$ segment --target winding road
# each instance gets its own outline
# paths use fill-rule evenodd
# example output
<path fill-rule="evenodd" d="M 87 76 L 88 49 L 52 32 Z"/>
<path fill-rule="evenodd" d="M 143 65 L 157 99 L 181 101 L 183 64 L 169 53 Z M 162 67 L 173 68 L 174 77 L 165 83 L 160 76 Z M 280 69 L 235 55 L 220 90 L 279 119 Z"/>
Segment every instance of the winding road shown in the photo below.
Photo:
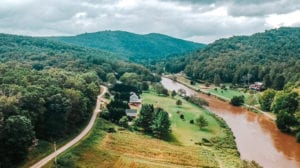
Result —
<path fill-rule="evenodd" d="M 101 86 L 102 90 L 103 90 L 101 94 L 97 96 L 97 101 L 96 106 L 94 110 L 93 114 L 88 124 L 84 130 L 76 137 L 72 140 L 57 150 L 44 158 L 30 167 L 31 168 L 38 168 L 42 167 L 48 163 L 50 161 L 56 157 L 60 154 L 68 149 L 72 146 L 77 143 L 86 135 L 87 135 L 93 126 L 96 120 L 97 116 L 101 111 L 101 105 L 104 103 L 103 98 L 102 98 L 107 91 L 107 87 L 103 86 Z"/>

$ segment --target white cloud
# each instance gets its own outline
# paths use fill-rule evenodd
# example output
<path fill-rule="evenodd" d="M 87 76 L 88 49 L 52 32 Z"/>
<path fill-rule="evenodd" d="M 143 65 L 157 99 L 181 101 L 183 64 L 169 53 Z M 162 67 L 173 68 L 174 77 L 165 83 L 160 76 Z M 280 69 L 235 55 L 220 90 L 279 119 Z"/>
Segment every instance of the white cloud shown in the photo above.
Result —
<path fill-rule="evenodd" d="M 300 26 L 300 10 L 299 10 L 286 14 L 275 14 L 269 15 L 266 19 L 266 23 L 272 27 L 279 28 L 277 27 L 288 26 Z"/>
<path fill-rule="evenodd" d="M 194 40 L 200 42 L 211 42 L 219 38 L 228 37 L 234 35 L 250 34 L 279 26 L 299 26 L 300 6 L 299 0 L 255 0 L 251 1 L 241 0 L 231 0 L 227 1 L 219 0 L 205 0 L 201 1 L 193 0 L 179 0 L 175 1 L 165 0 L 62 0 L 53 0 L 49 1 L 33 0 L 0 0 L 0 32 L 38 36 L 57 35 L 74 35 L 86 32 L 92 32 L 106 30 L 123 30 L 142 34 L 154 32 L 161 33 L 185 39 Z"/>

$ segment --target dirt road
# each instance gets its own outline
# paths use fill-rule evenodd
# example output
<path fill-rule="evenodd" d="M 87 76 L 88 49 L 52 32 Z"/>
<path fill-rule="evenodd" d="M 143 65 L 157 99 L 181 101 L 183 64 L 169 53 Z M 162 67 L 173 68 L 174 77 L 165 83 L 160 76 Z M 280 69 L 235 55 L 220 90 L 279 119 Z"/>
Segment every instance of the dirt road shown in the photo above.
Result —
<path fill-rule="evenodd" d="M 52 153 L 38 162 L 31 166 L 30 168 L 38 168 L 42 167 L 48 163 L 50 161 L 63 152 L 72 146 L 77 143 L 90 131 L 94 124 L 96 120 L 98 114 L 101 110 L 100 106 L 103 103 L 102 98 L 107 91 L 107 89 L 105 86 L 101 86 L 102 90 L 103 90 L 101 94 L 99 96 L 98 94 L 96 106 L 94 110 L 93 114 L 88 124 L 84 130 L 76 137 L 72 140 L 60 148 L 55 152 Z"/>

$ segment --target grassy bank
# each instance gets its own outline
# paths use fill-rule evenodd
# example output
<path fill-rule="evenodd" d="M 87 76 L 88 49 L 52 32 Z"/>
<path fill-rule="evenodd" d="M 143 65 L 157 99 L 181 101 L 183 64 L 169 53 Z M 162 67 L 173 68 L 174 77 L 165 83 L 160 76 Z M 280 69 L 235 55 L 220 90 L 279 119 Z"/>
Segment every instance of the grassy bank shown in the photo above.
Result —
<path fill-rule="evenodd" d="M 250 92 L 242 88 L 231 89 L 229 86 L 231 84 L 225 84 L 226 88 L 227 89 L 223 89 L 220 87 L 216 87 L 218 86 L 211 85 L 207 87 L 205 84 L 201 84 L 197 82 L 194 83 L 194 85 L 191 85 L 191 81 L 188 79 L 183 75 L 175 75 L 177 81 L 192 89 L 197 90 L 206 94 L 210 94 L 219 98 L 226 101 L 230 101 L 232 97 L 237 96 L 242 96 L 242 94 L 245 98 L 245 104 L 252 106 L 259 106 L 259 92 L 248 93 Z"/>
<path fill-rule="evenodd" d="M 202 148 L 209 150 L 213 155 L 213 159 L 217 161 L 220 167 L 239 167 L 240 161 L 239 154 L 235 143 L 233 134 L 230 129 L 225 122 L 225 121 L 214 114 L 203 108 L 199 108 L 199 107 L 184 100 L 179 97 L 173 99 L 168 97 L 163 97 L 155 95 L 155 93 L 144 93 L 142 95 L 144 103 L 149 103 L 154 105 L 165 109 L 169 113 L 172 124 L 172 133 L 175 138 L 180 142 L 182 146 L 189 146 L 195 148 L 199 148 L 194 144 L 202 144 Z M 194 124 L 190 124 L 190 120 L 194 120 L 200 115 L 204 116 L 208 122 L 208 126 L 203 129 L 200 128 Z M 176 100 L 181 99 L 182 103 L 181 107 L 176 105 Z M 210 142 L 206 144 L 203 142 L 203 138 L 209 140 Z M 180 119 L 180 114 L 184 115 L 185 120 Z"/>

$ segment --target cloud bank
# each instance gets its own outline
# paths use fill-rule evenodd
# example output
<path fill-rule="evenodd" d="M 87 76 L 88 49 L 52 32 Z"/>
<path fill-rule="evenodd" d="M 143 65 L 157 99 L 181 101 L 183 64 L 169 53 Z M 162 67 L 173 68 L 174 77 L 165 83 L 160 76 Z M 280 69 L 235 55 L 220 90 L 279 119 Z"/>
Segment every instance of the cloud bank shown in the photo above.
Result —
<path fill-rule="evenodd" d="M 128 0 L 53 0 L 49 1 L 33 0 L 0 0 L 0 32 L 14 34 L 38 36 L 74 35 L 86 32 L 93 32 L 105 30 L 122 30 L 142 34 L 154 32 L 170 35 L 176 37 L 199 42 L 210 43 L 217 39 L 237 35 L 247 35 L 273 28 L 284 26 L 300 26 L 300 0 L 214 0 Z"/>

